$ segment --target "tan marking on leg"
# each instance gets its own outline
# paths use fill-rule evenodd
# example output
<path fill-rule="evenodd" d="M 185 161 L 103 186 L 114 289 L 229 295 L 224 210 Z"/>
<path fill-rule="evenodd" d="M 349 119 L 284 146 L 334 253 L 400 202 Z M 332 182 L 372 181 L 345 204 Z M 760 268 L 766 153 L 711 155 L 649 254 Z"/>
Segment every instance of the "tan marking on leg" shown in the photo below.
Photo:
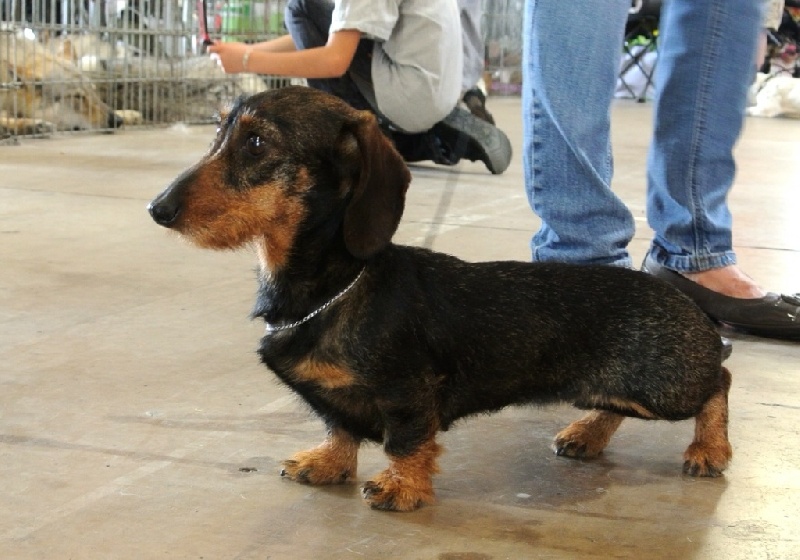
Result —
<path fill-rule="evenodd" d="M 296 379 L 317 384 L 328 389 L 335 389 L 347 387 L 353 385 L 355 379 L 353 374 L 346 369 L 334 364 L 319 362 L 309 359 L 298 363 L 293 369 L 293 374 Z"/>
<path fill-rule="evenodd" d="M 581 419 L 574 422 L 558 433 L 554 439 L 552 448 L 557 455 L 575 458 L 590 458 L 598 456 L 607 445 L 611 437 L 625 417 L 619 414 L 603 410 L 592 410 Z"/>
<path fill-rule="evenodd" d="M 627 410 L 632 411 L 636 415 L 644 419 L 657 419 L 658 417 L 653 413 L 638 403 L 618 398 L 612 398 L 608 400 L 611 405 L 621 410 Z"/>
<path fill-rule="evenodd" d="M 629 412 L 631 416 L 646 419 L 659 419 L 655 414 L 638 403 L 618 397 L 614 397 L 596 396 L 591 399 L 586 407 L 582 406 L 581 408 L 591 408 L 604 409 L 611 408 L 618 409 L 619 413 Z"/>
<path fill-rule="evenodd" d="M 412 511 L 425 504 L 434 503 L 434 494 L 432 482 L 432 476 L 439 472 L 437 460 L 443 449 L 436 442 L 434 437 L 420 446 L 413 454 L 405 457 L 398 457 L 390 456 L 391 462 L 388 468 L 363 485 L 362 495 L 372 508 L 383 510 L 400 511 Z"/>
<path fill-rule="evenodd" d="M 702 410 L 695 418 L 695 433 L 693 441 L 684 453 L 684 460 L 683 471 L 692 476 L 715 477 L 720 476 L 727 466 L 732 456 L 732 448 L 728 439 L 728 395 L 732 377 L 726 368 L 722 368 L 722 381 L 719 389 L 703 406 Z"/>
<path fill-rule="evenodd" d="M 321 445 L 312 449 L 296 453 L 289 459 L 283 462 L 283 469 L 280 475 L 299 482 L 315 485 L 338 484 L 343 483 L 356 477 L 357 469 L 357 458 L 360 442 L 342 429 L 335 429 L 325 440 Z"/>

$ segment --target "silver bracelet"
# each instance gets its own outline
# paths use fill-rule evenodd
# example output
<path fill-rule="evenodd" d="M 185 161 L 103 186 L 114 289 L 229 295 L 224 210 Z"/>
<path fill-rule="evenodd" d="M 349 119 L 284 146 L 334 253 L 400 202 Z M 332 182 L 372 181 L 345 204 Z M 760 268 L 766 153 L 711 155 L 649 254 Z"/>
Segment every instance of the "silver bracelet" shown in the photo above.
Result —
<path fill-rule="evenodd" d="M 244 72 L 248 72 L 247 67 L 249 60 L 251 54 L 253 49 L 249 47 L 244 53 L 242 59 L 242 67 Z"/>

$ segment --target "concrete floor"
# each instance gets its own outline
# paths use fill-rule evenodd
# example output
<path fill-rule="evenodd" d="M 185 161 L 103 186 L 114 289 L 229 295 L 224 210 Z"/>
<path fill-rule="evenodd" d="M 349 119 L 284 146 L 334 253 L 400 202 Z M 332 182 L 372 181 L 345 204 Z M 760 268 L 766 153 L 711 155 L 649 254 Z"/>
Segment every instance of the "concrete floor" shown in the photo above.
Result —
<path fill-rule="evenodd" d="M 440 438 L 446 449 L 435 484 L 439 503 L 410 514 L 375 513 L 363 504 L 356 484 L 327 489 L 298 485 L 278 477 L 279 461 L 322 440 L 324 428 L 261 366 L 253 352 L 264 327 L 247 319 L 254 292 L 255 255 L 205 252 L 186 245 L 151 222 L 145 204 L 206 148 L 213 131 L 211 127 L 179 128 L 29 141 L 0 150 L 0 559 L 306 559 L 373 558 L 462 560 L 538 558 L 598 558 L 754 560 L 800 558 L 800 433 L 800 345 L 735 336 L 730 433 L 736 456 L 724 479 L 699 480 L 681 476 L 682 451 L 691 439 L 692 423 L 626 422 L 599 461 L 575 461 L 554 456 L 548 446 L 553 434 L 580 414 L 568 407 L 517 409 L 464 422 Z M 426 245 L 472 260 L 529 259 L 528 239 L 538 225 L 523 195 L 518 99 L 492 99 L 489 106 L 517 148 L 511 168 L 500 178 L 469 162 L 455 169 L 418 165 L 397 242 Z M 750 119 L 738 151 L 740 172 L 730 201 L 736 220 L 736 247 L 745 270 L 772 290 L 800 291 L 800 221 L 797 214 L 800 179 L 800 121 Z M 650 106 L 621 101 L 614 109 L 616 189 L 634 210 L 639 228 L 631 250 L 638 263 L 650 237 L 643 217 L 645 152 L 650 130 Z M 362 452 L 358 478 L 365 480 L 386 466 L 381 450 L 371 446 Z"/>

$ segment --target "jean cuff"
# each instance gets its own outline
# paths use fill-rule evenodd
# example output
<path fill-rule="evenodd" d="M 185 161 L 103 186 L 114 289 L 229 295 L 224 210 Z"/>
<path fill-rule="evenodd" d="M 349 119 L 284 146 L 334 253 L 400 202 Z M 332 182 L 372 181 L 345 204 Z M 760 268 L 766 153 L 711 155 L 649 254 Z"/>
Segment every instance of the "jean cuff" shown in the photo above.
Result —
<path fill-rule="evenodd" d="M 707 253 L 688 255 L 676 255 L 669 253 L 661 246 L 654 243 L 650 246 L 649 255 L 659 264 L 667 268 L 680 273 L 698 273 L 713 269 L 721 268 L 737 264 L 736 256 L 733 250 L 716 253 Z"/>

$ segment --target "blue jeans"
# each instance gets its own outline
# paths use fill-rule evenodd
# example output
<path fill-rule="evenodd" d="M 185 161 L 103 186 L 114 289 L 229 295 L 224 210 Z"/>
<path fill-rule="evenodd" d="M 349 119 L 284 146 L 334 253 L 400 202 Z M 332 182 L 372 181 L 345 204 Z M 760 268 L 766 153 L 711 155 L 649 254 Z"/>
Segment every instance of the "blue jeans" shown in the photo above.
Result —
<path fill-rule="evenodd" d="M 533 260 L 632 266 L 627 247 L 635 232 L 632 213 L 611 190 L 613 164 L 610 140 L 610 107 L 616 81 L 630 0 L 587 1 L 527 0 L 524 18 L 523 102 L 525 187 L 532 208 L 543 222 L 531 243 Z M 752 77 L 760 17 L 760 4 L 752 0 L 665 0 L 661 15 L 653 136 L 648 156 L 647 219 L 655 234 L 650 251 L 659 264 L 685 273 L 735 264 L 731 235 L 732 219 L 725 200 L 733 181 L 735 168 L 732 151 L 741 131 L 748 90 Z"/>

